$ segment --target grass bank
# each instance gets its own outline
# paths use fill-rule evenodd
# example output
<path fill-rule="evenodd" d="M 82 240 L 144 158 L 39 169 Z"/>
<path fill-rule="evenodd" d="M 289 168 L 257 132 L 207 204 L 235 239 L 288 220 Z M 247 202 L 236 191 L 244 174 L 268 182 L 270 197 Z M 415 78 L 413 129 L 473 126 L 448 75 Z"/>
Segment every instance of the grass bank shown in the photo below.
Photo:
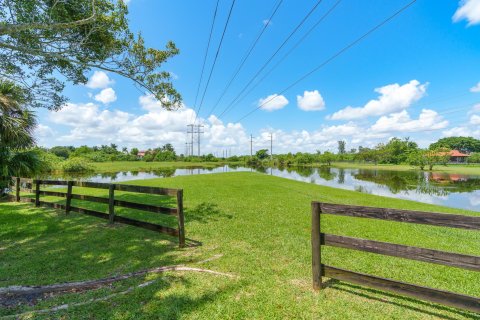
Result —
<path fill-rule="evenodd" d="M 336 162 L 331 164 L 333 167 L 342 168 L 351 168 L 366 169 L 381 170 L 404 171 L 419 171 L 419 169 L 415 167 L 408 165 L 400 165 L 380 164 L 376 165 L 372 164 L 368 164 L 349 162 Z M 432 172 L 439 172 L 463 174 L 480 175 L 480 165 L 472 165 L 452 164 L 446 165 L 448 166 L 440 165 L 434 166 Z"/>
<path fill-rule="evenodd" d="M 422 210 L 474 215 L 478 213 L 371 195 L 310 184 L 254 173 L 235 173 L 189 176 L 131 182 L 132 184 L 180 188 L 185 189 L 186 226 L 187 238 L 202 242 L 201 246 L 178 249 L 170 237 L 128 226 L 107 227 L 103 220 L 73 213 L 67 216 L 59 212 L 33 207 L 29 204 L 0 203 L 0 286 L 15 285 L 37 285 L 100 278 L 148 268 L 180 263 L 238 275 L 236 279 L 206 274 L 172 272 L 127 280 L 110 287 L 83 293 L 72 293 L 40 301 L 36 306 L 19 306 L 0 309 L 0 316 L 75 302 L 87 302 L 91 299 L 104 297 L 149 280 L 152 284 L 103 301 L 91 303 L 50 314 L 35 314 L 35 319 L 66 318 L 73 319 L 96 318 L 127 319 L 418 319 L 476 319 L 477 315 L 394 295 L 389 295 L 340 282 L 333 282 L 319 294 L 311 291 L 310 222 L 310 201 L 315 200 L 338 203 Z M 480 291 L 480 274 L 476 272 L 337 248 L 327 248 L 322 252 L 325 263 L 352 270 L 477 296 Z M 327 216 L 321 221 L 324 232 L 475 255 L 480 255 L 480 232 L 353 218 Z M 139 201 L 155 201 L 149 196 L 140 196 Z M 204 263 L 198 262 L 212 257 L 218 258 Z M 107 194 L 100 190 L 96 194 L 103 197 Z"/>

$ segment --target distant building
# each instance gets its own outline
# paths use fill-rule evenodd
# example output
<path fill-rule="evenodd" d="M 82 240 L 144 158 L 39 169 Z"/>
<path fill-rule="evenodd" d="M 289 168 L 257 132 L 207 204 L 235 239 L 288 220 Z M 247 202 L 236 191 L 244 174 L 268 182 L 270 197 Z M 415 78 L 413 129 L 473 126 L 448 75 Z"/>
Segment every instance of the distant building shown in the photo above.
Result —
<path fill-rule="evenodd" d="M 139 151 L 137 154 L 137 158 L 140 159 L 141 159 L 146 155 L 147 151 Z"/>
<path fill-rule="evenodd" d="M 463 153 L 457 150 L 452 150 L 448 152 L 448 154 L 450 157 L 449 162 L 452 163 L 465 163 L 470 155 L 468 154 Z M 444 154 L 446 153 L 441 153 Z"/>

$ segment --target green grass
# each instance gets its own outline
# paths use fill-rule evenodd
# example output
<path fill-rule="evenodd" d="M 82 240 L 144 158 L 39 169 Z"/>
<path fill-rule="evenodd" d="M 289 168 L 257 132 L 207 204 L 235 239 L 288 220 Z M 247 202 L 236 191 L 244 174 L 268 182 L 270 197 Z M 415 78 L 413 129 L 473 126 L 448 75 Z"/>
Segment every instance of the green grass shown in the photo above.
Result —
<path fill-rule="evenodd" d="M 338 168 L 352 168 L 367 169 L 382 170 L 405 171 L 410 171 L 419 170 L 418 168 L 408 165 L 402 165 L 380 164 L 379 165 L 350 162 L 336 162 L 331 165 Z M 480 165 L 456 164 L 450 164 L 446 166 L 440 165 L 434 166 L 432 171 L 439 172 L 454 173 L 461 174 L 465 174 L 480 175 Z"/>
<path fill-rule="evenodd" d="M 335 282 L 318 294 L 311 290 L 310 205 L 311 200 L 339 203 L 477 215 L 478 213 L 365 194 L 310 184 L 254 173 L 239 172 L 136 181 L 131 184 L 184 188 L 187 238 L 202 242 L 201 246 L 178 249 L 175 239 L 149 231 L 128 226 L 107 227 L 104 220 L 73 213 L 67 216 L 61 212 L 33 207 L 29 204 L 0 203 L 0 286 L 15 285 L 37 285 L 99 278 L 147 268 L 180 263 L 239 275 L 238 279 L 202 274 L 172 272 L 147 278 L 157 280 L 153 284 L 106 301 L 89 304 L 53 314 L 35 315 L 36 319 L 64 318 L 73 319 L 98 318 L 127 319 L 477 319 L 478 315 L 395 295 L 390 295 L 341 282 Z M 325 247 L 322 253 L 324 262 L 338 267 L 471 295 L 480 295 L 480 274 L 476 272 L 343 249 Z M 475 255 L 480 255 L 480 232 L 366 219 L 323 216 L 321 229 L 326 232 Z M 57 296 L 40 302 L 37 306 L 22 306 L 0 309 L 0 316 L 99 297 L 123 290 L 132 285 L 142 283 L 146 279 L 132 279 L 101 290 Z M 146 195 L 123 194 L 118 197 L 136 197 L 140 201 L 166 201 Z M 219 254 L 223 257 L 203 264 L 197 262 Z"/>
<path fill-rule="evenodd" d="M 199 167 L 206 168 L 214 168 L 227 163 L 228 162 L 156 162 L 134 161 L 115 161 L 111 162 L 104 162 L 92 163 L 95 171 L 100 173 L 105 172 L 133 171 L 150 171 L 158 169 L 183 168 L 195 168 Z"/>

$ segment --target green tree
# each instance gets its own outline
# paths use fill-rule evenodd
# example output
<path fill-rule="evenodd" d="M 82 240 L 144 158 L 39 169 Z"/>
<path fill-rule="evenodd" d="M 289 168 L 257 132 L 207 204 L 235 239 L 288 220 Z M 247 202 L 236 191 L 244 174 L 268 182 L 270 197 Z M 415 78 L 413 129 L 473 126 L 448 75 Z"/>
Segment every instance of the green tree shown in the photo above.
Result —
<path fill-rule="evenodd" d="M 469 158 L 468 157 L 468 162 L 471 163 L 480 163 L 480 152 L 475 153 L 471 154 Z"/>
<path fill-rule="evenodd" d="M 472 137 L 466 137 L 459 136 L 455 137 L 449 137 L 440 139 L 436 142 L 431 144 L 429 148 L 432 150 L 440 148 L 447 148 L 453 150 L 457 150 L 468 153 L 475 152 L 480 152 L 480 140 L 476 139 Z"/>
<path fill-rule="evenodd" d="M 335 159 L 335 155 L 332 153 L 328 151 L 327 151 L 320 155 L 320 162 L 325 164 L 329 166 L 331 165 L 331 164 Z"/>
<path fill-rule="evenodd" d="M 0 70 L 1 78 L 10 80 L 20 86 L 31 106 L 57 110 L 64 105 L 66 98 L 62 93 L 66 80 L 75 84 L 88 82 L 86 76 L 93 68 L 115 73 L 129 79 L 136 85 L 151 93 L 168 109 L 180 106 L 181 99 L 180 95 L 173 87 L 170 73 L 161 70 L 162 65 L 170 58 L 178 54 L 178 50 L 173 42 L 168 42 L 164 50 L 155 49 L 146 47 L 144 39 L 140 34 L 136 35 L 129 29 L 127 15 L 129 10 L 122 0 L 87 0 L 65 1 L 37 0 L 0 0 Z"/>
<path fill-rule="evenodd" d="M 0 194 L 4 194 L 6 190 L 12 182 L 12 176 L 31 176 L 42 171 L 43 164 L 36 150 L 29 150 L 34 144 L 32 133 L 36 125 L 35 115 L 25 107 L 28 98 L 23 89 L 10 81 L 0 80 Z"/>
<path fill-rule="evenodd" d="M 257 151 L 255 155 L 259 160 L 263 160 L 269 157 L 269 150 L 267 149 L 261 149 Z"/>
<path fill-rule="evenodd" d="M 139 149 L 134 147 L 134 149 L 133 147 L 130 151 L 130 154 L 136 156 L 138 155 Z"/>
<path fill-rule="evenodd" d="M 343 140 L 339 140 L 338 143 L 338 154 L 342 155 L 346 153 L 346 142 Z"/>

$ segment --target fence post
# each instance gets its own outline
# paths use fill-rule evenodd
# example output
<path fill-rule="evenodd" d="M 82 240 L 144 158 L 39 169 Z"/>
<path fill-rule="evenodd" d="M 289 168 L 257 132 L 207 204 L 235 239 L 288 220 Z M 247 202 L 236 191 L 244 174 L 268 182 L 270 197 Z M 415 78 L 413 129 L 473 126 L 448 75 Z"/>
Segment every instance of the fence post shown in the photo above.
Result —
<path fill-rule="evenodd" d="M 40 206 L 40 180 L 34 180 L 36 186 L 35 193 L 35 205 L 36 207 Z"/>
<path fill-rule="evenodd" d="M 312 267 L 313 285 L 313 289 L 317 291 L 321 289 L 322 284 L 322 280 L 321 249 L 321 230 L 320 221 L 321 210 L 320 203 L 316 202 L 312 202 L 311 206 L 312 210 L 312 218 L 311 235 L 312 257 Z"/>
<path fill-rule="evenodd" d="M 67 214 L 69 213 L 71 209 L 72 191 L 73 185 L 73 181 L 68 181 L 67 186 L 66 203 L 65 209 L 65 213 Z"/>
<path fill-rule="evenodd" d="M 115 201 L 114 196 L 115 184 L 110 184 L 109 189 L 109 224 L 114 224 L 114 218 L 115 212 L 114 207 Z"/>
<path fill-rule="evenodd" d="M 183 189 L 179 189 L 181 190 L 177 190 L 177 212 L 178 216 L 177 217 L 178 221 L 179 239 L 179 247 L 185 247 L 185 236 L 184 221 L 183 200 Z"/>
<path fill-rule="evenodd" d="M 16 177 L 16 202 L 20 202 L 20 177 Z"/>

